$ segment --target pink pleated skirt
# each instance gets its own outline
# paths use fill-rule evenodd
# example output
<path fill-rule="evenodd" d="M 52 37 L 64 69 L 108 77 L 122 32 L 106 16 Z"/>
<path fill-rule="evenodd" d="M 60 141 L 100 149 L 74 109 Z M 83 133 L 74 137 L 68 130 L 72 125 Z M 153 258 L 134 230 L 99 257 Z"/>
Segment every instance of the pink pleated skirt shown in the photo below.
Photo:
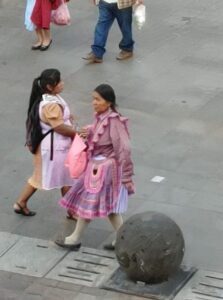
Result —
<path fill-rule="evenodd" d="M 114 163 L 108 163 L 102 169 L 97 172 L 102 174 L 101 175 L 102 180 L 97 180 L 97 176 L 93 175 L 92 181 L 90 182 L 89 172 L 92 172 L 88 167 L 84 174 L 82 174 L 80 178 L 76 179 L 70 189 L 63 198 L 59 200 L 59 204 L 67 210 L 68 209 L 72 210 L 73 213 L 80 217 L 84 219 L 105 218 L 112 213 L 123 213 L 127 210 L 128 204 L 128 192 L 124 185 L 120 184 L 120 180 L 118 180 L 118 190 L 116 190 L 116 183 L 114 177 Z"/>

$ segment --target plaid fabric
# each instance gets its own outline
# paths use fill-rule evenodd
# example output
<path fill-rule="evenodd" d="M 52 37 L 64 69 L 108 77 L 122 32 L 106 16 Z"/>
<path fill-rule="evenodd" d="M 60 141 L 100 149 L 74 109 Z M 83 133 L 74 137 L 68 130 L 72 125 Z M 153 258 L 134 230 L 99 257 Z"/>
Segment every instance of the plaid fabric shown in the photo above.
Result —
<path fill-rule="evenodd" d="M 121 9 L 129 7 L 135 4 L 136 0 L 118 0 L 118 8 Z M 95 0 L 95 3 L 97 6 L 100 0 Z"/>
<path fill-rule="evenodd" d="M 129 7 L 135 4 L 136 0 L 118 0 L 118 8 L 121 9 Z"/>

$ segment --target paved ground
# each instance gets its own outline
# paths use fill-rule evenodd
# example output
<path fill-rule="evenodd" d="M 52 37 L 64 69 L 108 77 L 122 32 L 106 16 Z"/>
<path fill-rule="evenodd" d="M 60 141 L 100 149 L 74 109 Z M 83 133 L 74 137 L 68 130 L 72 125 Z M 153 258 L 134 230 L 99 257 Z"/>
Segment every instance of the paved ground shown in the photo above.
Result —
<path fill-rule="evenodd" d="M 91 92 L 99 83 L 108 82 L 113 86 L 116 92 L 120 110 L 130 118 L 133 156 L 135 164 L 135 179 L 137 186 L 137 193 L 130 201 L 129 209 L 125 218 L 137 212 L 152 210 L 163 212 L 175 220 L 182 229 L 186 244 L 185 264 L 220 272 L 223 268 L 222 252 L 223 248 L 223 164 L 222 160 L 223 150 L 223 87 L 223 49 L 222 16 L 223 2 L 219 0 L 163 0 L 149 1 L 147 23 L 141 31 L 135 30 L 136 47 L 134 60 L 119 63 L 115 58 L 120 37 L 116 24 L 112 30 L 103 64 L 99 65 L 87 65 L 81 60 L 81 56 L 89 52 L 97 12 L 89 1 L 74 0 L 69 3 L 73 21 L 70 27 L 53 27 L 53 43 L 51 49 L 45 53 L 29 51 L 34 36 L 24 30 L 23 21 L 25 1 L 0 0 L 0 87 L 1 93 L 0 130 L 1 142 L 0 153 L 1 161 L 0 178 L 1 204 L 0 219 L 0 231 L 49 240 L 72 230 L 73 224 L 65 220 L 64 213 L 57 205 L 60 192 L 38 192 L 30 203 L 31 208 L 38 211 L 33 219 L 25 219 L 12 213 L 12 205 L 31 170 L 31 157 L 24 147 L 24 123 L 29 95 L 32 81 L 44 68 L 55 67 L 61 70 L 65 83 L 64 97 L 70 104 L 74 113 L 78 115 L 80 124 L 87 124 L 91 119 Z M 54 296 L 24 296 L 20 299 L 86 299 L 99 299 L 104 297 L 103 291 L 48 282 L 4 272 L 0 272 L 0 299 L 18 299 L 24 289 L 41 285 L 40 289 L 50 293 L 59 293 Z M 100 248 L 105 241 L 113 239 L 110 226 L 104 221 L 99 220 L 92 223 L 85 235 L 83 244 L 88 247 Z M 166 177 L 162 183 L 152 183 L 151 179 L 156 175 Z M 128 296 L 110 293 L 111 299 L 133 299 Z M 51 290 L 51 284 L 56 285 L 56 289 Z"/>

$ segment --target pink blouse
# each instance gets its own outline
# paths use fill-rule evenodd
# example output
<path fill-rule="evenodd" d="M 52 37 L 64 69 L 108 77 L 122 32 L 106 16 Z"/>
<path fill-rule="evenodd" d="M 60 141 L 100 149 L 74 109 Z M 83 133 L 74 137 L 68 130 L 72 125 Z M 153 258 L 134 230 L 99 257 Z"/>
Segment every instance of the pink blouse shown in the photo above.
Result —
<path fill-rule="evenodd" d="M 88 152 L 90 157 L 102 155 L 108 158 L 115 158 L 119 167 L 121 167 L 122 173 L 122 183 L 128 182 L 132 180 L 131 178 L 133 174 L 133 164 L 131 158 L 130 143 L 127 123 L 128 119 L 109 109 L 109 110 L 102 114 L 95 114 L 95 121 L 91 127 L 88 139 L 88 146 L 89 144 Z"/>

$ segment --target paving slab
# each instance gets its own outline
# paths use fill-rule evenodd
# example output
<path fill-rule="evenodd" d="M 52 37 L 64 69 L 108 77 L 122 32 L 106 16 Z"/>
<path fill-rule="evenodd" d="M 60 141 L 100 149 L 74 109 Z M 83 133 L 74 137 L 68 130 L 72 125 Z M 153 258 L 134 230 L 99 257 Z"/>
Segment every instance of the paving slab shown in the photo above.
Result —
<path fill-rule="evenodd" d="M 223 273 L 219 273 L 202 270 L 199 270 L 195 275 L 179 293 L 174 299 L 175 300 L 208 300 L 223 299 Z"/>
<path fill-rule="evenodd" d="M 81 247 L 78 252 L 71 252 L 54 268 L 46 275 L 46 278 L 54 279 L 56 280 L 73 283 L 77 285 L 80 285 L 92 287 L 100 287 L 114 272 L 118 267 L 118 263 L 116 260 L 115 254 L 108 251 L 101 250 L 89 248 Z"/>
<path fill-rule="evenodd" d="M 0 258 L 0 270 L 8 271 L 22 274 L 32 276 L 42 277 L 54 267 L 58 261 L 59 261 L 65 256 L 67 252 L 62 249 L 57 249 L 53 244 L 48 242 L 44 240 L 22 237 L 10 248 Z"/>
<path fill-rule="evenodd" d="M 11 234 L 6 232 L 0 232 L 0 242 L 1 240 L 0 247 L 0 257 L 4 255 L 9 249 L 15 245 L 17 241 L 21 238 L 20 236 Z"/>

